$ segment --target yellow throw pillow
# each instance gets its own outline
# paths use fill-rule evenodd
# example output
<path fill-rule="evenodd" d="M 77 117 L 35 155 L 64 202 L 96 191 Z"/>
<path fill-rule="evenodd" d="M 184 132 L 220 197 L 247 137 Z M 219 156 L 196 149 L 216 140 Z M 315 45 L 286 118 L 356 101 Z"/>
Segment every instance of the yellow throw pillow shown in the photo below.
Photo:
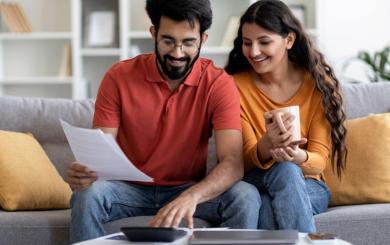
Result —
<path fill-rule="evenodd" d="M 8 211 L 21 210 L 50 209 L 69 208 L 69 203 L 71 194 L 71 190 L 68 184 L 64 181 L 55 168 L 40 145 L 31 134 L 3 131 L 0 130 L 0 205 L 3 209 Z"/>
<path fill-rule="evenodd" d="M 346 127 L 348 131 L 347 140 L 348 153 L 346 170 L 344 173 L 340 182 L 335 174 L 332 172 L 331 167 L 327 167 L 324 173 L 326 181 L 332 192 L 332 196 L 331 205 L 365 204 L 370 203 L 379 203 L 390 202 L 390 113 L 373 115 L 366 117 L 346 121 Z"/>

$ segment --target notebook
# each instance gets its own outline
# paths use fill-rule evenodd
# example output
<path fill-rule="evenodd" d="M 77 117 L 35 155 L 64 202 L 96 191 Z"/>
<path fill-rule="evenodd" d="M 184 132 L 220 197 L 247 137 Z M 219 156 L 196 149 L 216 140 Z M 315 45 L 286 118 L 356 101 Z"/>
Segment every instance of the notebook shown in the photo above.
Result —
<path fill-rule="evenodd" d="M 224 244 L 228 245 L 233 244 L 253 244 L 262 244 L 260 245 L 269 244 L 295 244 L 298 240 L 298 231 L 294 230 L 236 230 L 233 229 L 229 230 L 214 230 L 216 231 L 209 230 L 201 231 L 203 230 L 194 231 L 191 239 L 191 244 L 200 244 L 205 245 L 210 244 Z"/>

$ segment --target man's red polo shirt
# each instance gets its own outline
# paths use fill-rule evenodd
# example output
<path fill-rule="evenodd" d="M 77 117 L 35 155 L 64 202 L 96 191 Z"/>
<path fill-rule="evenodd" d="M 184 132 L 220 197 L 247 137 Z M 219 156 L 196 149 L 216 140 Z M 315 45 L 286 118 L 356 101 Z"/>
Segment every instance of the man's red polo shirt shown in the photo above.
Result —
<path fill-rule="evenodd" d="M 232 77 L 226 74 L 222 69 L 216 68 L 210 60 L 201 58 L 196 61 L 190 73 L 185 80 L 175 91 L 171 91 L 167 82 L 158 71 L 155 54 L 146 54 L 114 64 L 105 75 L 101 83 L 97 96 L 93 123 L 94 127 L 107 127 L 118 128 L 117 141 L 126 155 L 141 171 L 154 178 L 156 185 L 172 186 L 200 180 L 205 176 L 206 170 L 208 139 L 213 129 L 236 129 L 241 130 L 239 96 Z"/>

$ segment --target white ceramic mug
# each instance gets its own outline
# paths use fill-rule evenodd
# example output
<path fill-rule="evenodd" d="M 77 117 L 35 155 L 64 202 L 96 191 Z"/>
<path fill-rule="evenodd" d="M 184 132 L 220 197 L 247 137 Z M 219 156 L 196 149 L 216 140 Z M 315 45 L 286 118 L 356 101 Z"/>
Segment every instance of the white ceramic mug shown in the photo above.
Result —
<path fill-rule="evenodd" d="M 300 142 L 301 138 L 300 121 L 300 117 L 299 106 L 288 106 L 290 107 L 286 107 L 277 109 L 265 113 L 270 113 L 268 114 L 272 115 L 272 119 L 276 122 L 279 128 L 283 133 L 287 131 L 287 130 L 283 122 L 282 116 L 288 112 L 295 116 L 294 120 L 292 122 L 293 129 L 292 138 L 292 143 L 295 143 Z"/>

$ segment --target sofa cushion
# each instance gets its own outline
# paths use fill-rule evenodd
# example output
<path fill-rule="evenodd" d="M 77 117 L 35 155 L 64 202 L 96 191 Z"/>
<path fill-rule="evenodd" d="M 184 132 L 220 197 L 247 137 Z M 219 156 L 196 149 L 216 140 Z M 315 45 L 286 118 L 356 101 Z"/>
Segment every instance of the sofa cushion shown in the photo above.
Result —
<path fill-rule="evenodd" d="M 350 120 L 346 122 L 346 127 L 348 131 L 347 138 L 347 142 L 348 154 L 347 158 L 346 169 L 340 181 L 329 166 L 324 173 L 328 185 L 332 192 L 332 205 L 360 204 L 369 203 L 379 203 L 390 202 L 390 113 L 372 115 L 367 117 Z"/>
<path fill-rule="evenodd" d="M 70 209 L 65 210 L 35 211 L 24 211 L 8 212 L 0 210 L 0 244 L 12 244 L 16 245 L 29 244 L 42 244 L 69 245 L 69 235 Z"/>
<path fill-rule="evenodd" d="M 337 234 L 340 238 L 350 242 L 355 245 L 378 245 L 389 244 L 390 216 L 390 203 L 385 204 L 377 204 L 355 205 L 339 206 L 330 208 L 327 212 L 315 216 L 316 226 L 318 231 Z"/>
<path fill-rule="evenodd" d="M 68 184 L 64 182 L 40 145 L 31 134 L 20 133 L 0 130 L 0 206 L 4 209 L 9 211 L 20 210 L 46 209 L 63 208 L 68 208 L 71 194 L 71 190 Z"/>

